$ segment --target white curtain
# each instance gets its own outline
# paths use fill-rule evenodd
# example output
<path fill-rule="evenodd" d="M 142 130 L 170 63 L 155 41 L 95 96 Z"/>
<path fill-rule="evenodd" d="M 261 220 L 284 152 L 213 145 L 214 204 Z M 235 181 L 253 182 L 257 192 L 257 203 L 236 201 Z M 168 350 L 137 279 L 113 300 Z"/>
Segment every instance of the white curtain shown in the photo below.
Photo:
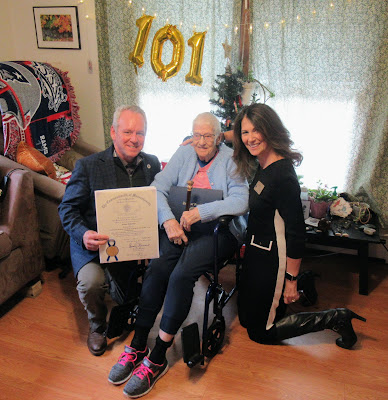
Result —
<path fill-rule="evenodd" d="M 251 64 L 254 75 L 275 93 L 275 97 L 266 103 L 276 110 L 289 130 L 297 148 L 304 154 L 304 160 L 297 172 L 302 175 L 304 184 L 309 187 L 316 187 L 316 182 L 320 180 L 329 187 L 338 186 L 338 190 L 345 190 L 349 179 L 349 172 L 353 166 L 354 150 L 362 137 L 359 127 L 367 117 L 371 106 L 365 96 L 366 92 L 376 92 L 378 83 L 374 78 L 379 58 L 380 47 L 387 22 L 387 3 L 379 0 L 335 0 L 331 1 L 293 0 L 261 0 L 251 2 L 253 23 L 251 53 Z M 364 102 L 360 110 L 360 97 L 364 94 Z"/>

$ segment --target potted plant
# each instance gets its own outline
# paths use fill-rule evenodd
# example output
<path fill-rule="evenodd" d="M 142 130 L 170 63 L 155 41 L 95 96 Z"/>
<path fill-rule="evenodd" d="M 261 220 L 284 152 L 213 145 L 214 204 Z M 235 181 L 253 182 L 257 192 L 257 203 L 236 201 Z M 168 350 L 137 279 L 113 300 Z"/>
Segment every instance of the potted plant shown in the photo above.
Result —
<path fill-rule="evenodd" d="M 247 105 L 258 102 L 261 100 L 264 104 L 270 98 L 275 97 L 274 93 L 270 91 L 270 90 L 253 76 L 253 72 L 250 70 L 247 75 L 243 75 L 243 89 L 241 95 L 243 105 Z M 242 71 L 241 66 L 237 70 Z"/>
<path fill-rule="evenodd" d="M 338 198 L 336 191 L 336 189 L 330 190 L 327 185 L 323 185 L 321 181 L 317 181 L 317 188 L 313 189 L 308 189 L 308 194 L 310 202 L 310 213 L 313 218 L 319 218 L 317 219 L 323 218 L 326 216 L 328 208 L 334 200 Z"/>

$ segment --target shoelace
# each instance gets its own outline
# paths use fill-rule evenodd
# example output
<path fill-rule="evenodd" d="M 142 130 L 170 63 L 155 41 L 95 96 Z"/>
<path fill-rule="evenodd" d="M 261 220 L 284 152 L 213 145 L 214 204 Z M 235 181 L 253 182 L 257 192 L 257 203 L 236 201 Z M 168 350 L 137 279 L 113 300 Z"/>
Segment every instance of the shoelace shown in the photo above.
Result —
<path fill-rule="evenodd" d="M 135 375 L 141 380 L 143 380 L 145 376 L 146 378 L 147 376 L 148 382 L 150 385 L 150 380 L 149 375 L 154 376 L 154 374 L 152 370 L 148 367 L 142 363 L 134 372 L 134 376 Z"/>
<path fill-rule="evenodd" d="M 120 356 L 118 362 L 120 364 L 124 366 L 128 362 L 132 362 L 134 363 L 137 358 L 137 354 L 135 353 L 131 353 L 123 352 Z"/>

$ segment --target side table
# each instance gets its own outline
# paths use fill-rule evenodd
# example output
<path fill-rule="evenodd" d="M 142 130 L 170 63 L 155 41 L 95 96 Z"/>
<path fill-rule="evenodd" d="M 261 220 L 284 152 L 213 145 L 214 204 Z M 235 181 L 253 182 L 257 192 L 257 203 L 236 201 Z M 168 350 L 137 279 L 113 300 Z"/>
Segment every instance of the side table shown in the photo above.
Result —
<path fill-rule="evenodd" d="M 335 236 L 332 230 L 330 229 L 326 232 L 317 232 L 313 230 L 306 231 L 306 242 L 308 243 L 334 247 L 353 249 L 357 250 L 358 255 L 359 273 L 359 294 L 364 295 L 368 295 L 368 279 L 369 281 L 368 267 L 369 243 L 380 244 L 385 244 L 385 240 L 381 239 L 377 230 L 372 237 L 355 228 L 357 227 L 353 222 L 348 229 L 342 229 L 349 235 L 348 237 L 340 236 Z"/>

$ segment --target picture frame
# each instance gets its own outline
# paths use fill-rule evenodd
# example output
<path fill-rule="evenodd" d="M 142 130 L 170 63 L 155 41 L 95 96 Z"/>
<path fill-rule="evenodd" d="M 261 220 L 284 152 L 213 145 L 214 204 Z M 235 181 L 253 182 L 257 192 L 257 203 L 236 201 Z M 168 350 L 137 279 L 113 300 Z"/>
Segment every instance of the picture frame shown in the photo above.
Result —
<path fill-rule="evenodd" d="M 56 6 L 52 7 L 33 7 L 34 18 L 37 44 L 38 49 L 68 49 L 77 50 L 81 49 L 81 45 L 79 27 L 78 10 L 77 6 Z"/>

